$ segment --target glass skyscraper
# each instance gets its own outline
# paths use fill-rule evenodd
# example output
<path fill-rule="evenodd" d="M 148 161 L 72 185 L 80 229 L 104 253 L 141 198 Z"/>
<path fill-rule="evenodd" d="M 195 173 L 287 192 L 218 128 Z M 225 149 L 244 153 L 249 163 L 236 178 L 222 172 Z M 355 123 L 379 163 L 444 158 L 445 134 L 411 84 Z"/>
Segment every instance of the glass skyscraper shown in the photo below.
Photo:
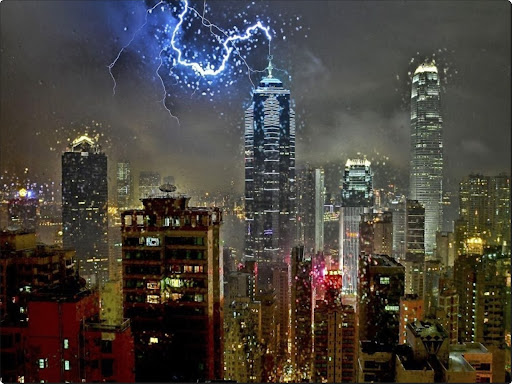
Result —
<path fill-rule="evenodd" d="M 75 248 L 79 267 L 80 276 L 86 279 L 88 285 L 93 286 L 98 284 L 103 285 L 108 279 L 108 247 L 107 232 L 108 226 L 107 219 L 108 197 L 107 172 L 107 156 L 101 152 L 97 143 L 87 136 L 82 136 L 73 141 L 71 149 L 62 155 L 62 202 L 63 242 L 64 248 Z"/>
<path fill-rule="evenodd" d="M 359 228 L 361 217 L 365 210 L 373 206 L 374 201 L 373 184 L 373 175 L 371 169 L 371 164 L 368 160 L 354 159 L 349 159 L 346 163 L 342 183 L 342 203 L 340 209 L 340 263 L 339 267 L 343 274 L 342 283 L 344 293 L 357 293 L 358 256 L 359 258 Z"/>
<path fill-rule="evenodd" d="M 268 75 L 262 79 L 253 94 L 252 105 L 245 111 L 245 204 L 246 220 L 245 243 L 245 259 L 259 262 L 259 281 L 268 280 L 269 276 L 261 276 L 268 273 L 262 270 L 271 263 L 282 262 L 291 251 L 296 235 L 296 190 L 295 159 L 295 115 L 291 106 L 290 91 L 283 87 L 283 83 L 272 75 L 272 65 L 269 61 Z"/>
<path fill-rule="evenodd" d="M 424 63 L 417 68 L 413 76 L 411 98 L 411 152 L 410 175 L 410 199 L 419 201 L 425 207 L 425 251 L 428 255 L 433 253 L 436 237 L 436 232 L 442 230 L 442 202 L 443 158 L 442 121 L 440 103 L 440 82 L 437 68 L 434 63 Z"/>

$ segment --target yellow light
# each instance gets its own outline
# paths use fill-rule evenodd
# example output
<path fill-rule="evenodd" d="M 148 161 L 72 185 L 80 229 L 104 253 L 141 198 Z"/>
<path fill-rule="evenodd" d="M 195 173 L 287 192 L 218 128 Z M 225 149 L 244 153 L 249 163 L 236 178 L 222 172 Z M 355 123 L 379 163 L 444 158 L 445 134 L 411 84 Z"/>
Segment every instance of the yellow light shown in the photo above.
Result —
<path fill-rule="evenodd" d="M 27 196 L 27 190 L 23 188 L 19 190 L 19 196 L 23 198 Z"/>

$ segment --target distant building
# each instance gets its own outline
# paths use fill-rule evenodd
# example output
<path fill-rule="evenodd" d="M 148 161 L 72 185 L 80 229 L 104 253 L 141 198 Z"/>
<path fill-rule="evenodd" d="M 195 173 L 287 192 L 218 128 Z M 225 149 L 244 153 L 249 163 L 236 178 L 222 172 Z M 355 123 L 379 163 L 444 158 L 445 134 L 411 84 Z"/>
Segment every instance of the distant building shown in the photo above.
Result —
<path fill-rule="evenodd" d="M 30 232 L 35 232 L 38 226 L 39 212 L 39 203 L 38 199 L 34 197 L 32 192 L 22 188 L 19 192 L 17 198 L 9 200 L 8 205 L 8 227 L 13 230 L 20 230 Z"/>
<path fill-rule="evenodd" d="M 442 230 L 443 216 L 442 207 L 443 185 L 443 146 L 442 129 L 443 121 L 441 115 L 440 90 L 440 80 L 437 66 L 433 62 L 420 64 L 413 74 L 411 96 L 411 149 L 409 195 L 410 199 L 418 201 L 425 209 L 425 250 L 428 255 L 432 255 L 435 245 L 436 232 Z"/>
<path fill-rule="evenodd" d="M 161 177 L 158 172 L 150 171 L 141 171 L 139 175 L 139 199 L 141 199 L 153 197 L 153 195 L 159 193 L 159 188 L 161 184 Z"/>
<path fill-rule="evenodd" d="M 108 225 L 107 219 L 108 201 L 107 166 L 107 156 L 101 152 L 97 142 L 87 136 L 81 136 L 72 142 L 71 148 L 62 155 L 62 203 L 63 243 L 65 248 L 75 248 L 80 276 L 86 279 L 88 286 L 101 285 L 108 281 L 108 241 L 107 237 Z"/>
<path fill-rule="evenodd" d="M 390 208 L 392 213 L 393 231 L 393 256 L 398 259 L 404 258 L 406 253 L 406 200 L 404 195 L 398 198 L 391 201 Z"/>
<path fill-rule="evenodd" d="M 126 161 L 122 162 L 117 162 L 117 173 L 116 177 L 117 185 L 117 206 L 119 210 L 123 210 L 129 208 L 133 203 L 133 177 L 130 162 Z"/>
<path fill-rule="evenodd" d="M 424 241 L 425 231 L 425 208 L 418 201 L 412 200 L 407 200 L 406 205 L 405 229 L 406 237 L 406 256 L 413 254 L 425 255 L 425 245 Z"/>
<path fill-rule="evenodd" d="M 393 219 L 392 212 L 384 211 L 386 212 L 381 212 L 365 213 L 361 218 L 359 235 L 360 249 L 360 253 L 363 252 L 368 255 L 371 254 L 382 254 L 391 255 L 393 246 Z"/>
<path fill-rule="evenodd" d="M 447 288 L 440 293 L 438 306 L 436 310 L 436 318 L 446 331 L 451 344 L 456 344 L 458 341 L 458 324 L 459 302 L 459 296 L 455 290 L 450 288 Z"/>
<path fill-rule="evenodd" d="M 342 181 L 342 201 L 340 211 L 340 268 L 343 272 L 343 291 L 347 293 L 353 293 L 357 292 L 357 280 L 359 248 L 359 224 L 361 219 L 361 215 L 372 206 L 374 201 L 373 188 L 373 174 L 371 170 L 371 164 L 369 161 L 360 159 L 349 159 L 346 163 Z"/>
<path fill-rule="evenodd" d="M 324 215 L 325 193 L 325 179 L 324 170 L 320 168 L 314 169 L 309 167 L 298 173 L 297 180 L 299 190 L 298 197 L 298 219 L 299 237 L 304 243 L 305 252 L 314 254 L 324 251 Z"/>
<path fill-rule="evenodd" d="M 161 197 L 143 199 L 144 209 L 124 211 L 121 215 L 123 243 L 123 300 L 124 316 L 131 319 L 136 351 L 136 381 L 167 381 L 171 380 L 188 381 L 222 379 L 224 374 L 223 353 L 223 276 L 219 240 L 219 232 L 222 221 L 221 211 L 217 208 L 188 207 L 189 197 L 171 195 L 170 191 Z"/>

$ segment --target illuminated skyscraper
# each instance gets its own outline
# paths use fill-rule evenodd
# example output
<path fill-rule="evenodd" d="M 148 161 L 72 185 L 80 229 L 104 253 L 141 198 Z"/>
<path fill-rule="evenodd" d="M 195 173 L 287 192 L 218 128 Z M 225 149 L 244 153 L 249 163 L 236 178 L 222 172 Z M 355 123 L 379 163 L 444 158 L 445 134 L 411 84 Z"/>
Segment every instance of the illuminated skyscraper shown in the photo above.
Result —
<path fill-rule="evenodd" d="M 419 201 L 425 208 L 425 250 L 427 254 L 432 254 L 435 246 L 436 231 L 442 231 L 443 155 L 442 124 L 440 101 L 440 82 L 437 68 L 434 63 L 426 63 L 419 66 L 415 71 L 412 82 L 411 103 L 411 149 L 410 172 L 410 199 Z"/>
<path fill-rule="evenodd" d="M 104 284 L 108 279 L 107 201 L 108 197 L 107 174 L 107 156 L 101 152 L 97 142 L 86 136 L 82 136 L 73 141 L 71 149 L 62 155 L 62 202 L 63 242 L 64 248 L 75 248 L 81 277 L 86 279 L 89 285 Z"/>
<path fill-rule="evenodd" d="M 365 212 L 365 208 L 369 208 L 373 206 L 373 175 L 371 169 L 371 164 L 368 160 L 354 159 L 349 159 L 346 163 L 342 184 L 342 202 L 340 210 L 340 268 L 343 272 L 343 291 L 347 293 L 357 293 L 357 287 L 358 261 L 359 249 L 359 226 L 361 219 L 361 215 Z"/>
<path fill-rule="evenodd" d="M 308 167 L 301 171 L 297 178 L 297 182 L 299 190 L 298 199 L 298 213 L 299 239 L 304 242 L 304 247 L 306 252 L 312 252 L 315 254 L 324 250 L 324 215 L 325 193 L 325 176 L 323 168 L 315 168 Z"/>
<path fill-rule="evenodd" d="M 283 87 L 283 83 L 272 75 L 272 65 L 269 61 L 268 75 L 260 81 L 258 88 L 254 90 L 252 103 L 245 113 L 245 207 L 246 215 L 245 258 L 256 260 L 259 264 L 259 280 L 263 283 L 268 283 L 271 275 L 268 265 L 272 262 L 282 262 L 290 252 L 296 236 L 295 140 L 295 114 L 291 106 L 290 91 Z"/>

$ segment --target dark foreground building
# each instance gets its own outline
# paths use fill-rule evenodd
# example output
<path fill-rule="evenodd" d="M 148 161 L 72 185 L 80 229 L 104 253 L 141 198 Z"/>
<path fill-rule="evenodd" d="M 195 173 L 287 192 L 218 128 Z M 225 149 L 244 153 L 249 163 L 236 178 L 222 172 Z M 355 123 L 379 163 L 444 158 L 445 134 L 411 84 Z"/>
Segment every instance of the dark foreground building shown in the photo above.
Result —
<path fill-rule="evenodd" d="M 223 315 L 222 266 L 219 249 L 219 231 L 222 218 L 219 208 L 188 207 L 189 198 L 165 192 L 163 197 L 143 199 L 144 209 L 122 212 L 123 294 L 124 316 L 131 319 L 136 351 L 136 380 L 145 382 L 154 381 L 189 381 L 223 379 Z"/>

